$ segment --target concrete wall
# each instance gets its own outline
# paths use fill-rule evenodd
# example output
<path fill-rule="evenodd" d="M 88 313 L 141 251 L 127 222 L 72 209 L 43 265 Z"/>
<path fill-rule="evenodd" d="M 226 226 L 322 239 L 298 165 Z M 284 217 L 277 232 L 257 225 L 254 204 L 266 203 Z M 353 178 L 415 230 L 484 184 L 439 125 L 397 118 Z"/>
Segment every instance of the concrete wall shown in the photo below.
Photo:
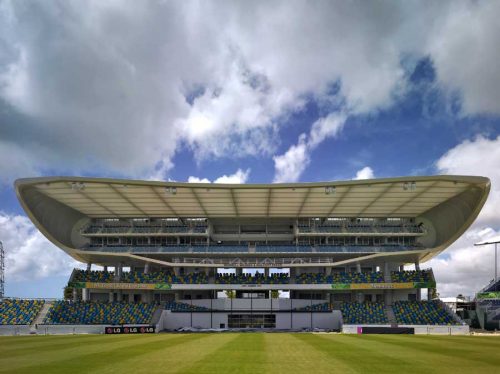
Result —
<path fill-rule="evenodd" d="M 446 326 L 424 325 L 398 325 L 398 327 L 409 327 L 415 329 L 415 334 L 421 334 L 444 335 L 467 335 L 470 333 L 469 326 L 466 325 L 462 326 Z M 389 325 L 342 325 L 342 332 L 348 334 L 357 334 L 358 327 L 368 326 L 373 327 L 389 327 Z"/>
<path fill-rule="evenodd" d="M 190 327 L 206 329 L 212 328 L 217 329 L 223 324 L 225 328 L 228 328 L 228 312 L 197 312 L 191 313 L 164 311 L 158 324 L 159 330 L 173 330 L 185 327 Z M 267 312 L 263 314 L 276 314 L 276 329 L 313 329 L 315 328 L 340 330 L 341 322 L 341 315 L 340 311 L 334 311 L 325 313 L 315 312 L 311 313 L 305 312 L 300 312 L 288 313 L 286 312 L 276 313 Z"/>

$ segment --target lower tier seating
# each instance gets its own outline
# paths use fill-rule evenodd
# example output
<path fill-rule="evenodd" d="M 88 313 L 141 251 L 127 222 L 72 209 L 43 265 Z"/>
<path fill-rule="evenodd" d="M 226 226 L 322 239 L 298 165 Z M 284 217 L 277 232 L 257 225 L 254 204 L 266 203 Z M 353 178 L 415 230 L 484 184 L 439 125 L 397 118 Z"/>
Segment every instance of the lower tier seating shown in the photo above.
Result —
<path fill-rule="evenodd" d="M 78 302 L 56 301 L 49 311 L 44 321 L 45 324 L 146 324 L 150 323 L 154 312 L 157 306 L 155 304 L 137 303 L 109 302 Z"/>
<path fill-rule="evenodd" d="M 5 299 L 0 302 L 0 325 L 31 325 L 42 308 L 44 304 L 44 300 L 33 300 L 11 299 Z"/>
<path fill-rule="evenodd" d="M 182 312 L 201 311 L 208 311 L 211 309 L 204 307 L 198 306 L 180 302 L 172 301 L 165 304 L 165 310 L 170 310 L 176 312 Z"/>
<path fill-rule="evenodd" d="M 380 302 L 366 302 L 362 303 L 352 302 L 343 302 L 340 307 L 342 314 L 344 324 L 389 324 L 385 309 L 384 304 Z"/>
<path fill-rule="evenodd" d="M 438 301 L 432 300 L 434 301 L 398 301 L 394 303 L 393 310 L 398 324 L 425 325 L 456 325 L 458 324 L 453 318 L 448 311 L 444 309 L 442 305 Z"/>

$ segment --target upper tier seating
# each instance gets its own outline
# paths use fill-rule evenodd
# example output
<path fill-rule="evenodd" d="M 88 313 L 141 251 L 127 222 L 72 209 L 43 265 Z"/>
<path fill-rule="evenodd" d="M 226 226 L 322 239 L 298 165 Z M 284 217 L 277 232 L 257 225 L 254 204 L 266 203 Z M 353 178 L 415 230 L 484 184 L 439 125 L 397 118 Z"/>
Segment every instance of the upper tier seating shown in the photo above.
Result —
<path fill-rule="evenodd" d="M 105 302 L 78 302 L 56 301 L 49 311 L 44 321 L 45 324 L 140 324 L 150 324 L 154 312 L 157 306 L 154 304 L 113 302 L 109 303 Z"/>
<path fill-rule="evenodd" d="M 5 299 L 0 302 L 0 325 L 31 325 L 40 311 L 44 304 L 44 300 L 32 300 L 10 299 Z"/>
<path fill-rule="evenodd" d="M 140 272 L 133 271 L 123 273 L 120 282 L 131 283 L 158 283 L 181 284 L 205 284 L 209 282 L 205 273 L 191 273 L 177 276 L 172 272 L 151 272 L 147 274 Z M 79 270 L 79 269 L 75 271 L 74 281 L 78 281 L 82 282 L 86 281 L 91 282 L 98 282 L 109 283 L 114 281 L 114 273 L 112 272 Z"/>
<path fill-rule="evenodd" d="M 267 276 L 263 274 L 257 273 L 253 276 L 249 274 L 242 274 L 238 275 L 234 274 L 217 274 L 215 281 L 216 284 L 289 284 L 289 278 L 288 274 L 282 273 L 278 273 Z"/>
<path fill-rule="evenodd" d="M 439 301 L 435 300 L 430 301 L 398 301 L 393 304 L 393 309 L 396 319 L 399 324 L 420 325 L 456 325 L 458 324 L 453 318 L 448 311 L 443 308 Z"/>
<path fill-rule="evenodd" d="M 313 312 L 329 312 L 333 310 L 333 304 L 326 302 L 325 303 L 321 303 L 317 304 L 309 305 L 302 307 L 295 308 L 293 309 L 294 311 Z"/>
<path fill-rule="evenodd" d="M 74 281 L 79 282 L 100 282 L 104 283 L 108 282 L 112 282 L 114 278 L 114 273 L 105 271 L 88 271 L 76 269 L 74 276 Z"/>
<path fill-rule="evenodd" d="M 378 302 L 366 302 L 362 303 L 352 302 L 343 302 L 340 307 L 342 314 L 344 324 L 389 324 L 385 310 L 384 303 Z"/>
<path fill-rule="evenodd" d="M 430 269 L 428 270 L 415 270 L 399 271 L 395 271 L 391 272 L 391 276 L 392 282 L 398 283 L 407 282 L 429 282 L 433 281 L 433 277 Z"/>
<path fill-rule="evenodd" d="M 167 310 L 170 310 L 174 312 L 194 312 L 205 311 L 209 311 L 210 309 L 205 307 L 193 305 L 187 303 L 172 301 L 166 303 L 164 308 Z"/>
<path fill-rule="evenodd" d="M 356 283 L 380 283 L 384 282 L 384 275 L 380 272 L 365 272 L 361 273 L 355 272 L 342 272 L 338 273 L 333 273 L 329 276 L 322 273 L 303 273 L 296 277 L 296 283 L 301 284 L 311 284 L 334 283 L 341 283 L 345 284 Z"/>

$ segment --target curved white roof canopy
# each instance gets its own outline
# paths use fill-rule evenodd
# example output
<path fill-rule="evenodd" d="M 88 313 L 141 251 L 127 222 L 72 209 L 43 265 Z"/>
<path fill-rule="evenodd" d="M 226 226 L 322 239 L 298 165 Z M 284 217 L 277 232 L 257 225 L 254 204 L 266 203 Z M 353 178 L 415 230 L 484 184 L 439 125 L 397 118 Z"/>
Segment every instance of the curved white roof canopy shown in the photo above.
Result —
<path fill-rule="evenodd" d="M 489 178 L 472 176 L 424 176 L 331 182 L 275 184 L 216 184 L 166 182 L 76 177 L 47 177 L 20 179 L 15 182 L 16 193 L 27 214 L 44 235 L 75 258 L 82 261 L 88 260 L 82 251 L 77 250 L 80 244 L 76 227 L 90 218 L 163 217 L 249 218 L 264 218 L 269 219 L 311 217 L 417 217 L 432 223 L 436 233 L 433 244 L 421 259 L 427 260 L 447 247 L 465 231 L 478 215 L 487 198 L 490 188 Z"/>

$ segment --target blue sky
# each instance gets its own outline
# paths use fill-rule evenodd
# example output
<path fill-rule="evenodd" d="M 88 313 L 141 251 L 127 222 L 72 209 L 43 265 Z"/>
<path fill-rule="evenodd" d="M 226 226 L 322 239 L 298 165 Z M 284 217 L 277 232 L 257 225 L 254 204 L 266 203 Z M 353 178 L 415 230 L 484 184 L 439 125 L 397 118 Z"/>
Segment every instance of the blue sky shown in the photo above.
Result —
<path fill-rule="evenodd" d="M 46 175 L 81 175 L 187 181 L 258 183 L 337 180 L 359 178 L 436 174 L 473 174 L 491 177 L 492 193 L 481 215 L 469 231 L 443 255 L 427 264 L 434 268 L 442 295 L 471 294 L 492 277 L 491 249 L 471 247 L 474 241 L 500 234 L 500 219 L 494 208 L 500 201 L 500 100 L 498 3 L 481 1 L 431 2 L 332 2 L 277 1 L 273 2 L 101 2 L 84 4 L 54 1 L 35 3 L 0 1 L 0 158 L 0 237 L 7 251 L 7 294 L 11 296 L 59 297 L 72 267 L 79 265 L 35 231 L 16 200 L 12 185 L 15 178 Z"/>

